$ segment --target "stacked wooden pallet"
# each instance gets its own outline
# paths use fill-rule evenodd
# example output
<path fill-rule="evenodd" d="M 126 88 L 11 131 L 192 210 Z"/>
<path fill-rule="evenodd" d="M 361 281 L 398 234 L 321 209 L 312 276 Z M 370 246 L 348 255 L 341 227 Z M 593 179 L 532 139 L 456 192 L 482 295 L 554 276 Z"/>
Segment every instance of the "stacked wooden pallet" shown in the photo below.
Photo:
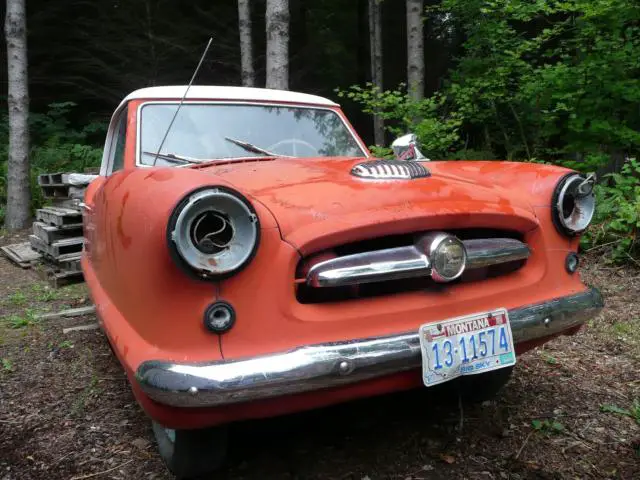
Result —
<path fill-rule="evenodd" d="M 40 253 L 45 267 L 44 272 L 54 286 L 82 281 L 83 277 L 80 267 L 80 259 L 84 241 L 82 229 L 82 213 L 76 209 L 57 207 L 45 207 L 36 211 L 36 220 L 33 224 L 33 234 L 28 237 L 32 249 Z"/>
<path fill-rule="evenodd" d="M 84 240 L 82 226 L 82 214 L 80 206 L 86 187 L 97 175 L 70 173 L 50 173 L 39 175 L 38 182 L 46 198 L 50 199 L 52 206 L 36 210 L 36 220 L 33 224 L 33 234 L 28 237 L 31 248 L 41 254 L 45 268 L 44 273 L 54 286 L 84 281 L 80 265 L 80 261 Z"/>

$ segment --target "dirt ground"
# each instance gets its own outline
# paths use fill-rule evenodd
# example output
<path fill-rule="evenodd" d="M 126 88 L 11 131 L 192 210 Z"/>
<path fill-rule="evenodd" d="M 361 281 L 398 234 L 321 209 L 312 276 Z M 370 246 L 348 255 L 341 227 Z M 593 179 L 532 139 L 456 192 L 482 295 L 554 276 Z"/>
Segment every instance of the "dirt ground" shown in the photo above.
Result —
<path fill-rule="evenodd" d="M 409 479 L 571 479 L 594 478 L 639 479 L 640 471 L 640 269 L 608 267 L 591 258 L 582 269 L 584 280 L 601 288 L 608 304 L 605 312 L 574 337 L 564 337 L 520 358 L 512 379 L 496 400 L 460 410 L 456 401 L 444 401 L 427 389 L 369 399 L 293 416 L 234 425 L 228 466 L 218 476 L 223 479 L 340 479 L 344 480 Z M 51 291 L 33 270 L 22 270 L 1 257 L 0 268 L 0 480 L 59 479 L 170 479 L 156 451 L 149 422 L 134 400 L 121 369 L 100 330 L 63 333 L 61 328 L 95 322 L 91 316 L 61 320 L 37 320 L 38 313 L 89 304 L 84 284 Z M 0 234 L 0 245 L 14 240 Z"/>

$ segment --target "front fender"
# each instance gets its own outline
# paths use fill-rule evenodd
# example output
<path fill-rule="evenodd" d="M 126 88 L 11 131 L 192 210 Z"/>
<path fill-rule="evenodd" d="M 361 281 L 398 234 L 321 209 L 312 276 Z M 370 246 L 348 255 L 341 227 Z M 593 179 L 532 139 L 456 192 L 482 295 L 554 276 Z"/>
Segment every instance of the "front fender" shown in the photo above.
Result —
<path fill-rule="evenodd" d="M 183 273 L 171 258 L 167 247 L 166 232 L 168 219 L 176 204 L 190 191 L 206 186 L 229 185 L 215 176 L 203 174 L 196 169 L 182 168 L 155 168 L 147 169 L 124 170 L 111 175 L 94 194 L 92 208 L 92 243 L 86 259 L 104 295 L 102 301 L 113 305 L 134 332 L 121 339 L 121 333 L 106 317 L 102 320 L 112 342 L 121 342 L 119 350 L 134 349 L 140 346 L 134 337 L 144 340 L 145 345 L 162 346 L 162 351 L 156 354 L 166 358 L 200 360 L 210 360 L 220 357 L 218 337 L 210 333 L 203 327 L 203 314 L 206 307 L 218 297 L 220 288 L 217 283 L 197 280 Z M 254 202 L 264 236 L 274 235 L 279 238 L 279 232 L 272 216 L 260 203 Z M 251 264 L 237 276 L 251 275 Z"/>

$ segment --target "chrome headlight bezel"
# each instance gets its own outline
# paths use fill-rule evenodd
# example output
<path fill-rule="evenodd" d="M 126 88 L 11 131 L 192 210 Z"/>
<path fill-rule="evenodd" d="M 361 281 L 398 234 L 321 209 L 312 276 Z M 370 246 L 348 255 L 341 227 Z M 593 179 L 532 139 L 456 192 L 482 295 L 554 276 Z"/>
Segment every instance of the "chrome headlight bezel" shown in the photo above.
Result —
<path fill-rule="evenodd" d="M 595 211 L 595 195 L 593 189 L 593 181 L 592 177 L 586 177 L 577 173 L 569 173 L 561 178 L 554 190 L 552 198 L 551 211 L 553 222 L 557 230 L 565 236 L 572 237 L 582 234 L 589 226 L 593 218 Z"/>
<path fill-rule="evenodd" d="M 191 191 L 183 197 L 173 210 L 169 218 L 166 231 L 167 243 L 171 257 L 180 268 L 189 275 L 198 279 L 212 281 L 225 279 L 239 272 L 249 264 L 255 255 L 260 242 L 260 223 L 253 205 L 240 193 L 230 188 L 222 186 L 208 186 Z M 207 232 L 208 225 L 202 221 L 211 223 L 212 232 Z"/>

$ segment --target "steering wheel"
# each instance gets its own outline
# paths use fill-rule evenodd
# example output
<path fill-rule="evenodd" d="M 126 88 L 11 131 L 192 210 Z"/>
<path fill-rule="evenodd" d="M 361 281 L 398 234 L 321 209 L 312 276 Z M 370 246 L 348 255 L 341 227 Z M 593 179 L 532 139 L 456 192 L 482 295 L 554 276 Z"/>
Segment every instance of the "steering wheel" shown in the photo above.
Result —
<path fill-rule="evenodd" d="M 271 151 L 277 154 L 277 148 L 283 145 L 289 144 L 293 144 L 293 156 L 297 156 L 296 153 L 295 145 L 300 145 L 312 151 L 313 155 L 315 156 L 319 155 L 318 149 L 311 144 L 306 141 L 294 138 L 290 138 L 288 139 L 284 139 L 273 144 L 266 148 L 266 150 Z"/>

